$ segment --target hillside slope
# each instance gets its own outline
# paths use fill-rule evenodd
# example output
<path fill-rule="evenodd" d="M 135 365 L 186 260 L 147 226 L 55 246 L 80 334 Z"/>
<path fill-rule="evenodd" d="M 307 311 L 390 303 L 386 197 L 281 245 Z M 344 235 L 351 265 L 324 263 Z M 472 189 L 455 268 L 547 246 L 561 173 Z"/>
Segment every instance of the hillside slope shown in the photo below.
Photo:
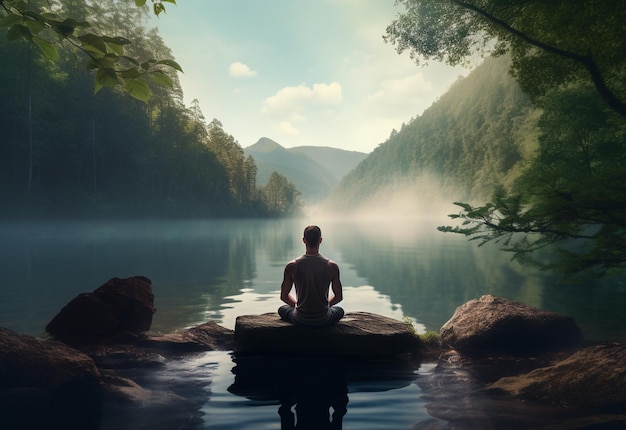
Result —
<path fill-rule="evenodd" d="M 480 198 L 490 195 L 496 185 L 508 185 L 535 148 L 535 126 L 537 114 L 508 71 L 510 61 L 506 58 L 488 58 L 468 76 L 459 80 L 437 101 L 420 116 L 414 119 L 377 148 L 361 163 L 343 179 L 328 201 L 336 208 L 350 210 L 377 201 L 379 205 L 386 205 L 393 194 L 409 187 L 409 197 L 431 199 L 433 193 L 447 201 Z"/>

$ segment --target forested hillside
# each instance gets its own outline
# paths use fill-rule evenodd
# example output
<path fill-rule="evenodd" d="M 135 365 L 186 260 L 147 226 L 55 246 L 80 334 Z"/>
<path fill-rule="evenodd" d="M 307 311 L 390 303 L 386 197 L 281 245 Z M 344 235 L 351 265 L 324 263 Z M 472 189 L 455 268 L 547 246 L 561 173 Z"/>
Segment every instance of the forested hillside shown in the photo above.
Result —
<path fill-rule="evenodd" d="M 302 200 L 306 203 L 316 203 L 327 197 L 345 175 L 367 156 L 367 154 L 355 151 L 349 151 L 335 148 L 308 146 L 285 148 L 273 140 L 264 137 L 252 145 L 244 149 L 245 154 L 253 157 L 257 166 L 257 182 L 262 184 L 267 182 L 273 173 L 277 172 L 286 177 L 301 194 Z"/>
<path fill-rule="evenodd" d="M 427 176 L 431 185 L 435 182 L 451 202 L 461 199 L 488 197 L 498 184 L 509 184 L 518 173 L 525 157 L 535 149 L 534 130 L 537 114 L 508 71 L 510 64 L 507 58 L 488 58 L 466 78 L 461 78 L 437 101 L 421 115 L 402 127 L 399 131 L 392 131 L 391 136 L 345 177 L 331 197 L 334 207 L 346 209 L 355 208 L 382 194 L 392 194 L 394 189 L 417 182 L 420 178 Z"/>
<path fill-rule="evenodd" d="M 59 59 L 55 63 L 44 59 L 34 45 L 18 40 L 1 32 L 0 37 L 0 174 L 0 199 L 3 217 L 18 216 L 189 216 L 282 215 L 298 210 L 297 190 L 277 179 L 272 187 L 256 187 L 256 162 L 245 155 L 239 143 L 223 129 L 218 119 L 207 123 L 196 102 L 190 107 L 184 106 L 182 90 L 175 79 L 173 89 L 151 83 L 152 98 L 145 104 L 119 90 L 107 86 L 94 95 L 94 74 L 86 68 L 85 52 L 74 49 L 69 44 L 59 45 Z M 87 20 L 91 23 L 90 32 L 114 34 L 132 41 L 126 48 L 126 55 L 136 58 L 174 58 L 155 29 L 143 27 L 146 11 L 129 2 L 106 1 L 92 3 L 51 1 L 41 3 L 40 7 L 53 9 L 58 15 Z"/>

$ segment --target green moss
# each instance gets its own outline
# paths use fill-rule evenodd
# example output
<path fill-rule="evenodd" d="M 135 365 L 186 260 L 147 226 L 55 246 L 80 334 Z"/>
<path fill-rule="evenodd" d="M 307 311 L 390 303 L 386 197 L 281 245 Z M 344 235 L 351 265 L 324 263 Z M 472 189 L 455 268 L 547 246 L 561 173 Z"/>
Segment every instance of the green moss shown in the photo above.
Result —
<path fill-rule="evenodd" d="M 440 346 L 440 337 L 438 332 L 433 331 L 429 331 L 429 332 L 419 335 L 419 337 L 426 346 Z"/>
<path fill-rule="evenodd" d="M 407 316 L 404 316 L 402 320 L 409 326 L 409 329 L 414 336 L 416 337 L 420 337 L 418 334 L 411 318 Z"/>

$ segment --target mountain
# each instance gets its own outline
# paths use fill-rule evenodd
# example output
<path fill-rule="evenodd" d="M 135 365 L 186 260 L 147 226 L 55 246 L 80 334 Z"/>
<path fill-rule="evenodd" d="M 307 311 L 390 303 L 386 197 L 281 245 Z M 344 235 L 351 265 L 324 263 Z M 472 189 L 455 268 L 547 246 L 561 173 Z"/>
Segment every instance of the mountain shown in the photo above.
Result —
<path fill-rule="evenodd" d="M 367 156 L 367 154 L 355 151 L 349 151 L 335 148 L 308 146 L 289 148 L 285 148 L 276 142 L 263 136 L 254 144 L 244 149 L 244 154 L 254 157 L 257 167 L 257 185 L 266 184 L 271 174 L 275 171 L 286 177 L 302 194 L 303 200 L 308 203 L 316 203 L 326 198 L 345 175 Z"/>
<path fill-rule="evenodd" d="M 468 76 L 460 79 L 421 115 L 402 127 L 400 131 L 393 131 L 389 139 L 378 147 L 341 181 L 329 200 L 333 208 L 350 210 L 360 207 L 372 207 L 391 206 L 391 199 L 401 195 L 403 200 L 419 200 L 424 208 L 433 208 L 436 198 L 448 202 L 489 197 L 496 186 L 508 186 L 518 173 L 536 146 L 536 122 L 538 114 L 509 72 L 510 59 L 504 57 L 487 59 Z"/>

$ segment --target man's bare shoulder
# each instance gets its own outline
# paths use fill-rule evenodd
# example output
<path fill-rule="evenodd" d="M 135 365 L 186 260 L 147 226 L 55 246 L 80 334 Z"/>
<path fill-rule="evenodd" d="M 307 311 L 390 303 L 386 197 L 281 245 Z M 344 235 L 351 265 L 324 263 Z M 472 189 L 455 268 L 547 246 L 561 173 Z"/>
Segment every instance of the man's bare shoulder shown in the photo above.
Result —
<path fill-rule="evenodd" d="M 297 263 L 296 259 L 295 259 L 288 262 L 285 267 L 285 271 L 294 271 L 296 267 Z"/>
<path fill-rule="evenodd" d="M 339 267 L 337 263 L 332 260 L 328 260 L 328 264 L 331 269 L 334 270 L 339 270 Z"/>

